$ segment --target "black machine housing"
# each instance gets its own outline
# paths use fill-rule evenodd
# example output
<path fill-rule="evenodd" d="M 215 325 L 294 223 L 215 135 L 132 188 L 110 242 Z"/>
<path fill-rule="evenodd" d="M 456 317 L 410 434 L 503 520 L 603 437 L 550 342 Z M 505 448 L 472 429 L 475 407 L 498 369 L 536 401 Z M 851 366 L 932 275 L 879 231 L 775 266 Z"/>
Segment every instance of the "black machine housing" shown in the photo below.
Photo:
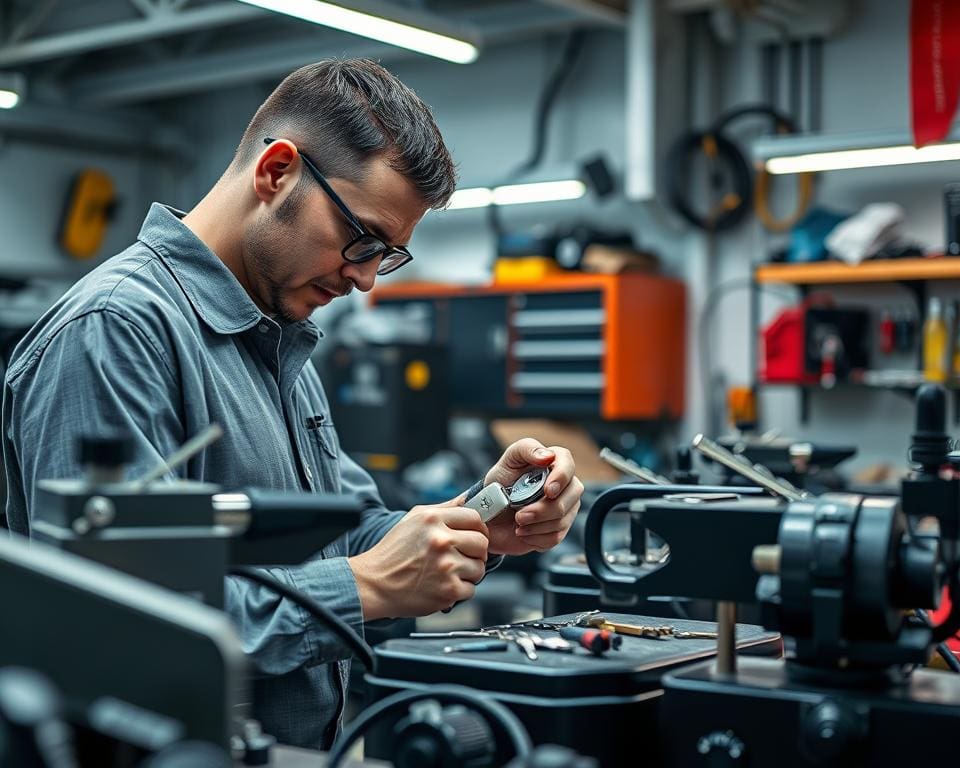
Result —
<path fill-rule="evenodd" d="M 909 456 L 918 468 L 903 484 L 901 498 L 834 494 L 789 503 L 777 500 L 680 498 L 642 501 L 643 524 L 667 540 L 671 552 L 660 568 L 636 572 L 613 568 L 604 558 L 599 534 L 608 511 L 625 503 L 628 492 L 615 499 L 600 498 L 588 517 L 586 547 L 588 564 L 607 592 L 640 596 L 654 594 L 760 604 L 763 626 L 782 633 L 791 649 L 785 660 L 740 659 L 735 670 L 720 671 L 710 662 L 666 674 L 660 715 L 664 758 L 668 765 L 830 766 L 899 765 L 956 758 L 950 735 L 960 727 L 960 676 L 916 667 L 927 662 L 934 646 L 954 634 L 960 624 L 957 545 L 960 516 L 960 483 L 947 468 L 955 463 L 944 428 L 944 391 L 927 385 L 918 392 L 917 426 Z M 945 587 L 953 609 L 941 626 L 933 627 L 913 609 L 935 608 Z"/>

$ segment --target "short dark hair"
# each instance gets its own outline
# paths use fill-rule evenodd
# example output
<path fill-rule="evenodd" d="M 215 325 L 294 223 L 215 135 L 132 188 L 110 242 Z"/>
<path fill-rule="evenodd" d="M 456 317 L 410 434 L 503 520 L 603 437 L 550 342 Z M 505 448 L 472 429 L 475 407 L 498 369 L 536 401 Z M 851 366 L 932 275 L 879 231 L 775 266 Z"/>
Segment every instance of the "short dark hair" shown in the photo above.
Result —
<path fill-rule="evenodd" d="M 289 139 L 311 157 L 326 176 L 358 182 L 363 180 L 368 160 L 381 154 L 391 167 L 410 181 L 428 207 L 436 209 L 445 207 L 456 187 L 456 169 L 429 108 L 414 92 L 380 65 L 366 59 L 322 60 L 302 67 L 285 78 L 258 109 L 247 128 L 237 149 L 233 166 L 244 167 L 258 157 L 264 146 L 263 139 L 269 136 Z"/>

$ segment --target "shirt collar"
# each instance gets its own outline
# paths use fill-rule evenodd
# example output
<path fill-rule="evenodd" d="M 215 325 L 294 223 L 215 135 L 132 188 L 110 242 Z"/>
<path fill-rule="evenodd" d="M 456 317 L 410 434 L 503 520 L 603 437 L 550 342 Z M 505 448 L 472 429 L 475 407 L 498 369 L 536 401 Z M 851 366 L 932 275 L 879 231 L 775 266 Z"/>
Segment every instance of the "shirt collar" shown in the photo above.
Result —
<path fill-rule="evenodd" d="M 169 206 L 154 202 L 151 206 L 137 238 L 156 252 L 173 273 L 197 314 L 213 331 L 223 334 L 234 334 L 248 330 L 266 317 L 255 304 L 235 276 L 218 256 L 207 247 L 182 220 L 185 213 Z M 309 319 L 298 324 L 317 336 L 323 335 Z"/>

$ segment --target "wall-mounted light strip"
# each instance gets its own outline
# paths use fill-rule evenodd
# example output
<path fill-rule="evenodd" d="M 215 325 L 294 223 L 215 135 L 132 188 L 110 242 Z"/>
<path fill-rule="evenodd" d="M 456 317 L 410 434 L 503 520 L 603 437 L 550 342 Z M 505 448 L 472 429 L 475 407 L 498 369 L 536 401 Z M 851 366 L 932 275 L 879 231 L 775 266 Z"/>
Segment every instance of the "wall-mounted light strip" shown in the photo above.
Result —
<path fill-rule="evenodd" d="M 18 105 L 24 97 L 26 89 L 26 79 L 21 72 L 0 71 L 0 109 L 12 109 Z"/>
<path fill-rule="evenodd" d="M 20 96 L 17 92 L 10 90 L 0 89 L 0 109 L 11 109 L 17 106 L 20 100 Z"/>
<path fill-rule="evenodd" d="M 550 202 L 583 198 L 587 186 L 580 180 L 567 180 L 509 185 L 492 188 L 467 188 L 455 191 L 447 210 L 488 207 L 493 204 L 504 205 Z"/>
<path fill-rule="evenodd" d="M 240 0 L 247 4 L 365 37 L 456 63 L 470 63 L 478 57 L 478 48 L 470 42 L 406 24 L 320 0 Z"/>
<path fill-rule="evenodd" d="M 786 174 L 900 165 L 955 160 L 960 160 L 960 143 L 946 143 L 917 148 L 910 145 L 903 145 L 851 150 L 828 151 L 768 158 L 765 162 L 765 169 L 772 174 Z"/>

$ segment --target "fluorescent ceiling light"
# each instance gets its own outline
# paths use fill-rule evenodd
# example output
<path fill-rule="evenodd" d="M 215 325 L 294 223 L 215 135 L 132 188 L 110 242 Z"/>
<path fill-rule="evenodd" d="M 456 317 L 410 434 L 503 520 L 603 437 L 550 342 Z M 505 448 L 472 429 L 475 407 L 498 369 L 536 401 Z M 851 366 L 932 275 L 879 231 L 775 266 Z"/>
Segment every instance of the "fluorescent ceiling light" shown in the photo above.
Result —
<path fill-rule="evenodd" d="M 828 151 L 769 158 L 765 163 L 766 170 L 772 174 L 785 174 L 898 165 L 955 160 L 960 160 L 960 143 L 946 143 L 916 148 L 911 145 L 902 145 L 865 149 Z"/>
<path fill-rule="evenodd" d="M 240 0 L 250 5 L 303 19 L 311 22 L 421 53 L 456 63 L 469 63 L 477 59 L 478 48 L 469 42 L 406 24 L 320 0 Z"/>
<path fill-rule="evenodd" d="M 22 73 L 16 72 L 0 72 L 0 109 L 11 109 L 17 106 L 23 98 L 26 88 L 26 80 Z"/>
<path fill-rule="evenodd" d="M 487 207 L 493 204 L 505 205 L 550 202 L 577 199 L 584 196 L 587 186 L 580 180 L 563 180 L 557 181 L 509 185 L 492 188 L 467 188 L 455 191 L 447 210 Z"/>

